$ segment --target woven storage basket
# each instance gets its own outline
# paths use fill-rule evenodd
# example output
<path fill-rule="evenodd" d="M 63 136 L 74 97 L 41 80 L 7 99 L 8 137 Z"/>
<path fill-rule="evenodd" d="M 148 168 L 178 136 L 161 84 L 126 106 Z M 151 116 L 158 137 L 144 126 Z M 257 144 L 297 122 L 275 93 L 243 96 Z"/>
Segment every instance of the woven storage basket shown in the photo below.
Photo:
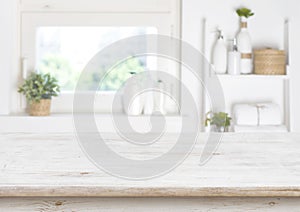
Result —
<path fill-rule="evenodd" d="M 285 75 L 286 73 L 286 56 L 284 51 L 273 49 L 261 49 L 259 50 L 255 50 L 254 53 L 254 65 L 255 67 L 254 72 L 255 74 L 264 75 Z"/>
<path fill-rule="evenodd" d="M 41 99 L 40 102 L 34 102 L 30 104 L 30 109 L 29 114 L 32 116 L 48 116 L 50 115 L 51 99 Z"/>

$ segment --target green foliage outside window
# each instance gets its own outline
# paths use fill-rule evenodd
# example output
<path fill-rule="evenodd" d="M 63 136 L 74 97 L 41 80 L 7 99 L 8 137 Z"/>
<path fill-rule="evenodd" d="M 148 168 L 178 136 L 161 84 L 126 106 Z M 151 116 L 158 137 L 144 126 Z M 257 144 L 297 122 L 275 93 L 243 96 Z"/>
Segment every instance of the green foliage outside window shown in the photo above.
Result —
<path fill-rule="evenodd" d="M 118 90 L 123 84 L 131 75 L 129 73 L 133 71 L 137 73 L 143 72 L 145 68 L 145 64 L 137 58 L 133 57 L 117 65 L 110 70 L 106 70 L 106 67 L 98 67 L 101 69 L 84 76 L 83 77 L 84 86 L 80 89 L 89 91 L 90 90 L 113 91 Z M 42 59 L 42 60 L 38 67 L 39 71 L 44 74 L 49 73 L 53 76 L 58 79 L 58 82 L 62 90 L 67 91 L 72 91 L 75 89 L 82 70 L 77 70 L 73 68 L 68 60 L 62 56 L 53 54 L 54 55 L 49 55 Z M 102 82 L 99 84 L 101 76 L 100 77 L 99 73 L 106 73 L 106 75 Z"/>

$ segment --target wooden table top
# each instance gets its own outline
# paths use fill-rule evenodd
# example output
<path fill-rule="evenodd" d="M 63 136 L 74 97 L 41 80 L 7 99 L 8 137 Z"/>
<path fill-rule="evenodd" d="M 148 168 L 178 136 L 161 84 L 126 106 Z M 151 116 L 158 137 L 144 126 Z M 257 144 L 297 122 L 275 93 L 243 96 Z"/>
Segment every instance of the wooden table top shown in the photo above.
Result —
<path fill-rule="evenodd" d="M 111 197 L 157 197 L 161 196 L 170 197 L 179 196 L 205 197 L 214 196 L 227 197 L 236 196 L 240 197 L 261 196 L 300 197 L 300 134 L 233 134 L 229 133 L 224 136 L 218 148 L 206 165 L 200 166 L 200 157 L 207 134 L 201 134 L 195 147 L 186 160 L 172 171 L 162 176 L 146 180 L 127 180 L 112 176 L 96 167 L 83 152 L 74 134 L 7 134 L 1 133 L 0 138 L 0 197 L 11 196 L 15 197 L 22 196 L 50 196 Z M 135 159 L 150 159 L 159 155 L 173 146 L 176 139 L 175 135 L 165 136 L 163 144 L 157 143 L 147 147 L 127 144 L 115 134 L 107 134 L 108 144 L 112 149 L 122 155 Z"/>

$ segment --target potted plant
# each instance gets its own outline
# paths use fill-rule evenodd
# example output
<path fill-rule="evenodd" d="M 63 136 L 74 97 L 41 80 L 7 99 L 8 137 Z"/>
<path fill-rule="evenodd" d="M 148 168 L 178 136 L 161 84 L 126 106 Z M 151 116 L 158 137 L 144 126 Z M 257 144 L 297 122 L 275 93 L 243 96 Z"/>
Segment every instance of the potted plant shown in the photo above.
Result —
<path fill-rule="evenodd" d="M 215 131 L 218 132 L 228 132 L 229 128 L 229 127 L 231 124 L 231 117 L 229 117 L 227 113 L 222 112 L 216 113 L 208 112 L 206 115 L 205 124 L 206 128 L 209 124 L 212 126 L 214 126 Z"/>
<path fill-rule="evenodd" d="M 29 106 L 29 114 L 33 116 L 48 116 L 50 113 L 51 102 L 51 98 L 54 96 L 58 96 L 59 91 L 60 93 L 60 88 L 56 79 L 49 74 L 47 74 L 31 73 L 29 77 L 25 80 L 22 86 L 20 86 L 18 92 L 24 94 L 28 102 Z"/>

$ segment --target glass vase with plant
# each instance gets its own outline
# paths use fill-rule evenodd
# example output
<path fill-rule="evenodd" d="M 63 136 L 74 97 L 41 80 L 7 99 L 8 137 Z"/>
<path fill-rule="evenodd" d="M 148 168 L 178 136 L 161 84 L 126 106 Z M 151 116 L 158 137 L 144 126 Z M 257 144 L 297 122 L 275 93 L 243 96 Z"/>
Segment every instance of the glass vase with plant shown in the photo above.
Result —
<path fill-rule="evenodd" d="M 241 68 L 240 72 L 243 74 L 251 74 L 253 70 L 253 63 L 252 46 L 250 33 L 248 31 L 248 26 L 247 19 L 254 15 L 254 14 L 250 9 L 246 8 L 241 8 L 236 10 L 237 15 L 239 16 L 241 20 L 240 27 L 240 31 L 237 36 L 237 47 L 239 52 L 240 50 L 241 54 Z"/>
<path fill-rule="evenodd" d="M 18 92 L 23 94 L 26 98 L 29 105 L 29 111 L 30 115 L 35 116 L 46 116 L 50 114 L 51 101 L 52 97 L 57 96 L 59 96 L 58 95 L 60 91 L 60 87 L 57 80 L 49 74 L 48 74 L 31 73 L 29 77 L 25 80 L 23 84 L 19 87 Z"/>
<path fill-rule="evenodd" d="M 206 114 L 205 125 L 207 127 L 209 125 L 214 127 L 214 131 L 219 132 L 228 132 L 231 124 L 231 117 L 226 113 L 222 112 L 216 113 L 209 112 Z"/>

